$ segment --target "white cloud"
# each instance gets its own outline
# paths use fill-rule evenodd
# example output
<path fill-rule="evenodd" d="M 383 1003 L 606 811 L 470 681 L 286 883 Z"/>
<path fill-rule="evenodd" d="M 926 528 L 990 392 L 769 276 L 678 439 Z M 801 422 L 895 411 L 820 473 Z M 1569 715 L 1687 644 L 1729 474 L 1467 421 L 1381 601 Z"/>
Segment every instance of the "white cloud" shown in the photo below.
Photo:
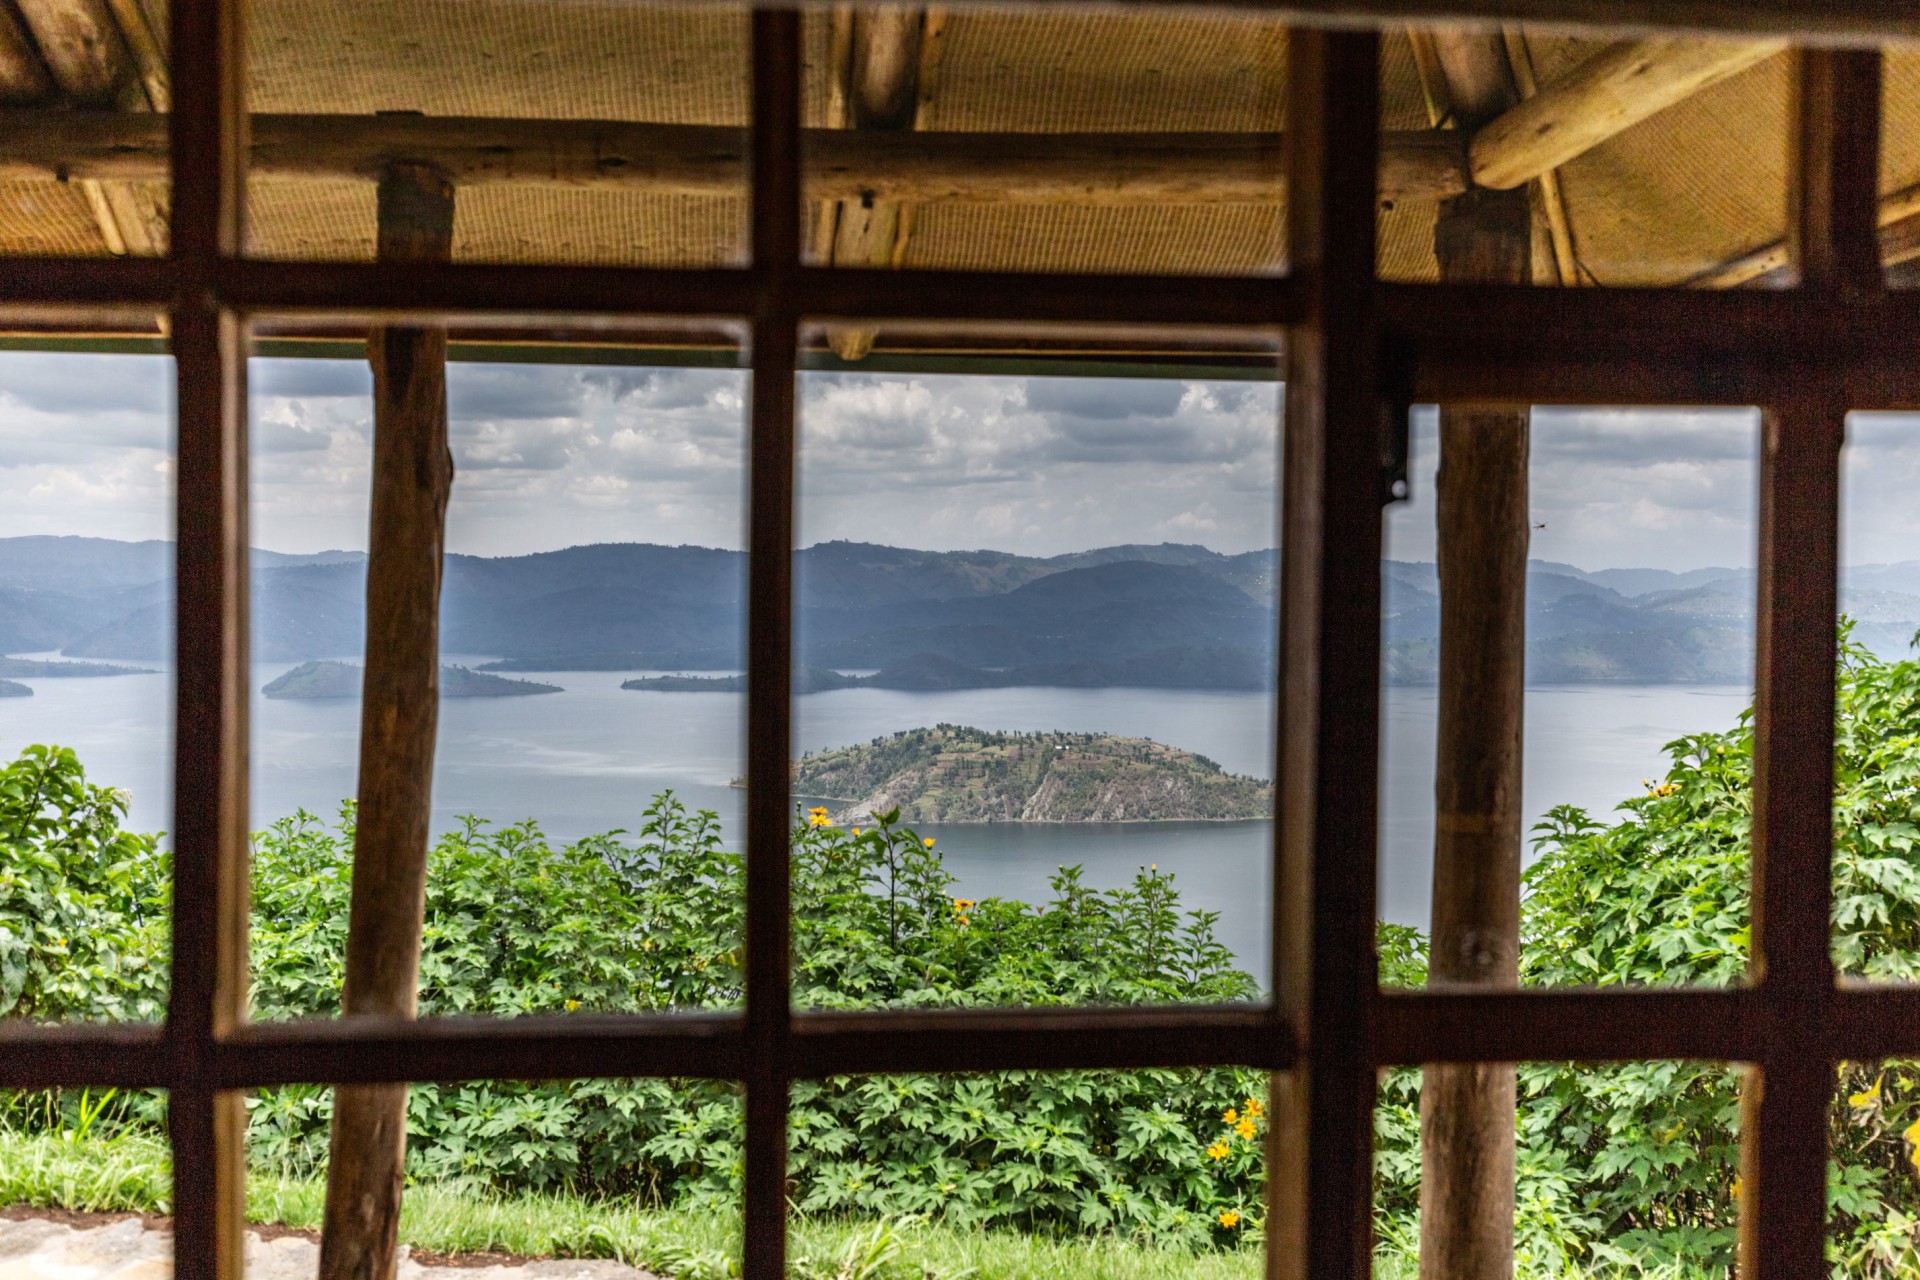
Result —
<path fill-rule="evenodd" d="M 1273 384 L 1109 379 L 810 374 L 800 380 L 800 540 L 845 538 L 938 548 L 999 547 L 1042 554 L 1126 541 L 1196 541 L 1230 552 L 1275 542 L 1278 390 Z M 455 364 L 449 373 L 457 472 L 449 539 L 456 550 L 496 555 L 604 539 L 744 545 L 746 373 L 731 370 Z M 1753 564 L 1760 432 L 1753 412 L 1543 408 L 1535 414 L 1530 481 L 1534 555 L 1584 566 Z M 126 538 L 167 537 L 171 528 L 172 362 L 158 357 L 0 353 L 0 534 L 87 533 Z M 258 360 L 251 363 L 253 520 L 256 544 L 290 551 L 365 546 L 371 443 L 370 378 L 362 361 Z M 1920 415 L 1861 415 L 1852 427 L 1844 477 L 1846 558 L 1855 564 L 1920 558 Z M 1389 555 L 1431 559 L 1437 429 L 1431 410 L 1416 415 L 1415 501 L 1389 513 Z"/>

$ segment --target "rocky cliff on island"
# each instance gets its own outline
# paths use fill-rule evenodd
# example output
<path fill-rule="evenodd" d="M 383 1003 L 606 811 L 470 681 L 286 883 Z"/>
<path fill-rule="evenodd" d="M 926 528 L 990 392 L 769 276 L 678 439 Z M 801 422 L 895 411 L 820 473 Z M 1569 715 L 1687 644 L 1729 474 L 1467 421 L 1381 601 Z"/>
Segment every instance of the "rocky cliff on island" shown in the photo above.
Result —
<path fill-rule="evenodd" d="M 1211 821 L 1261 819 L 1271 816 L 1272 791 L 1269 782 L 1228 773 L 1206 757 L 1146 739 L 1090 733 L 1006 733 L 942 724 L 804 757 L 794 765 L 793 794 L 837 805 L 836 822 L 857 823 L 897 807 L 903 821 L 914 823 Z"/>

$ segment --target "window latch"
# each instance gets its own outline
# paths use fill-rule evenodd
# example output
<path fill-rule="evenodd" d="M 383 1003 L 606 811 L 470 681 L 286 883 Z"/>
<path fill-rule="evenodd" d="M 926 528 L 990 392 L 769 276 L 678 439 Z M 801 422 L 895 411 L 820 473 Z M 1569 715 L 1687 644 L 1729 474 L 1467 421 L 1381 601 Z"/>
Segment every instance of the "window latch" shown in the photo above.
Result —
<path fill-rule="evenodd" d="M 1415 358 L 1412 345 L 1403 339 L 1387 338 L 1383 340 L 1379 361 L 1381 456 L 1381 480 L 1380 501 L 1382 508 L 1411 499 L 1410 436 Z"/>

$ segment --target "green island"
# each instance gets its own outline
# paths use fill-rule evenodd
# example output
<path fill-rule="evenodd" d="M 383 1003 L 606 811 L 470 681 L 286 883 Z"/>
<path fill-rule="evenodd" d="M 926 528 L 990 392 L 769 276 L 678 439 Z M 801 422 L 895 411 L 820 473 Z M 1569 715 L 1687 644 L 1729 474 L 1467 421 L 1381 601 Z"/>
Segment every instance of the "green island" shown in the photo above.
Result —
<path fill-rule="evenodd" d="M 153 674 L 149 669 L 103 663 L 34 659 L 6 656 L 0 656 L 0 677 L 30 678 L 102 677 L 143 674 Z"/>
<path fill-rule="evenodd" d="M 803 757 L 794 767 L 793 794 L 842 804 L 836 821 L 871 822 L 876 814 L 898 809 L 902 821 L 931 823 L 1217 821 L 1266 819 L 1271 816 L 1271 783 L 1229 773 L 1204 756 L 1146 739 L 1077 732 L 1000 732 L 943 724 Z"/>
<path fill-rule="evenodd" d="M 261 688 L 268 698 L 313 700 L 360 697 L 363 670 L 357 664 L 328 660 L 303 662 Z M 562 692 L 561 686 L 498 676 L 457 665 L 443 665 L 440 669 L 439 695 L 444 698 L 524 696 Z"/>
<path fill-rule="evenodd" d="M 9 680 L 0 679 L 0 698 L 15 697 L 29 697 L 33 695 L 32 687 Z"/>
<path fill-rule="evenodd" d="M 790 1099 L 790 1171 L 796 1280 L 1148 1280 L 1255 1280 L 1262 1272 L 1267 1078 L 1253 1069 L 1224 1068 L 858 1076 L 796 1082 Z M 1101 890 L 1062 868 L 1045 901 L 960 897 L 939 850 L 891 813 L 859 828 L 799 811 L 791 830 L 793 1003 L 811 1009 L 1120 1005 L 1257 999 L 1261 988 L 1214 937 L 1212 915 L 1184 909 L 1172 874 L 1144 867 L 1131 883 Z M 730 1082 L 697 1079 L 588 1079 L 414 1084 L 401 1238 L 418 1248 L 617 1258 L 675 1280 L 737 1278 L 743 1153 L 740 1093 Z M 499 827 L 470 818 L 437 838 L 428 861 L 420 1013 L 495 1016 L 738 1008 L 743 997 L 744 862 L 713 815 L 661 794 L 625 830 L 558 842 L 530 821 Z M 1730 1280 L 1740 1211 L 1741 1073 L 1721 1063 L 1670 1060 L 1603 1064 L 1545 1061 L 1519 1067 L 1515 1274 L 1521 1280 Z M 1608 814 L 1560 806 L 1536 830 L 1520 920 L 1524 986 L 1737 986 L 1748 977 L 1754 735 L 1748 718 L 1668 743 L 1666 767 Z M 0 767 L 0 1016 L 46 1023 L 158 1021 L 168 996 L 170 855 L 160 836 L 126 830 L 127 794 L 89 780 L 72 750 L 33 745 Z M 1880 660 L 1843 633 L 1837 697 L 1831 943 L 1837 972 L 1897 984 L 1920 978 L 1920 662 Z M 164 1096 L 151 1090 L 0 1093 L 0 1204 L 165 1213 L 171 1201 Z M 1920 1062 L 1843 1063 L 1830 1079 L 1828 1261 L 1834 1274 L 1877 1280 L 1920 1275 Z M 330 822 L 302 812 L 253 837 L 252 1006 L 262 1022 L 336 1013 L 352 876 L 353 806 Z M 249 1220 L 307 1227 L 318 1222 L 331 1112 L 326 1088 L 292 1084 L 256 1091 L 248 1106 Z M 1421 1071 L 1383 1072 L 1374 1117 L 1375 1274 L 1390 1280 L 1418 1275 Z M 1423 984 L 1428 941 L 1417 929 L 1378 926 L 1381 983 Z"/>
<path fill-rule="evenodd" d="M 745 693 L 747 686 L 746 676 L 740 675 L 711 677 L 680 675 L 667 675 L 628 679 L 620 687 L 627 691 L 680 693 L 697 692 Z M 861 687 L 869 682 L 858 677 L 849 677 L 829 669 L 803 666 L 795 669 L 792 676 L 792 693 L 801 694 Z"/>

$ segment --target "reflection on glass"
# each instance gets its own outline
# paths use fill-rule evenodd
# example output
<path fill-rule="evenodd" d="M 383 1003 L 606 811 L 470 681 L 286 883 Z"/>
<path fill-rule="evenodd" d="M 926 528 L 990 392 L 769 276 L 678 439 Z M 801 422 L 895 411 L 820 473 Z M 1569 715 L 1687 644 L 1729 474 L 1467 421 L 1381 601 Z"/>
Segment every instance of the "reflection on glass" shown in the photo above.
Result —
<path fill-rule="evenodd" d="M 172 1262 L 172 1231 L 111 1218 L 74 1218 L 72 1214 L 167 1214 L 173 1202 L 172 1161 L 167 1135 L 167 1093 L 157 1089 L 80 1088 L 0 1093 L 0 1197 L 8 1207 L 0 1220 L 0 1249 L 4 1249 L 9 1273 L 26 1276 L 98 1274 L 105 1256 L 130 1272 L 167 1272 Z M 55 1226 L 46 1220 L 64 1218 L 68 1226 Z"/>
<path fill-rule="evenodd" d="M 1536 408 L 1530 426 L 1522 787 L 1520 980 L 1539 985 L 1728 984 L 1745 975 L 1753 633 L 1753 568 L 1759 432 L 1753 412 Z M 1385 669 L 1380 912 L 1409 967 L 1382 980 L 1425 979 L 1425 946 L 1432 919 L 1441 616 L 1436 471 L 1443 463 L 1437 415 L 1415 414 L 1413 501 L 1390 509 L 1383 576 Z"/>
<path fill-rule="evenodd" d="M 0 354 L 0 1016 L 41 1021 L 147 1021 L 162 1017 L 167 993 L 173 626 L 171 360 L 159 355 L 106 355 L 13 351 Z"/>
<path fill-rule="evenodd" d="M 1513 1250 L 1518 1276 L 1667 1273 L 1691 1277 L 1728 1276 L 1735 1256 L 1740 1200 L 1738 1170 L 1739 1072 L 1722 1064 L 1657 1060 L 1609 1065 L 1522 1064 L 1518 1067 Z M 1418 1276 L 1422 1231 L 1421 1070 L 1401 1067 L 1385 1074 L 1375 1121 L 1376 1274 L 1397 1278 Z M 1427 1223 L 1429 1230 L 1461 1230 L 1469 1223 Z"/>
<path fill-rule="evenodd" d="M 1272 382 L 1116 377 L 808 373 L 802 379 L 800 549 L 795 558 L 798 658 L 796 746 L 798 961 L 813 985 L 797 994 L 805 1002 L 1016 1004 L 1213 1002 L 1253 996 L 1266 969 L 1271 835 L 1277 396 Z M 844 915 L 860 959 L 843 971 L 833 950 L 810 952 L 809 916 Z"/>
<path fill-rule="evenodd" d="M 407 1122 L 407 1174 L 398 1242 L 415 1256 L 493 1255 L 460 1259 L 461 1266 L 517 1265 L 528 1258 L 597 1259 L 672 1277 L 739 1274 L 742 1113 L 738 1085 L 695 1079 L 584 1079 L 552 1082 L 491 1081 L 411 1086 Z M 248 1222 L 315 1232 L 321 1228 L 334 1091 L 323 1086 L 293 1085 L 262 1091 L 248 1099 Z M 277 1232 L 268 1249 L 249 1248 L 248 1268 L 256 1277 L 313 1273 L 319 1246 L 310 1237 Z"/>
<path fill-rule="evenodd" d="M 420 996 L 422 1012 L 512 1014 L 728 1005 L 740 999 L 740 838 L 743 695 L 684 692 L 705 677 L 739 683 L 743 613 L 743 375 L 736 370 L 453 362 L 447 373 L 454 470 L 442 593 L 440 698 Z M 328 1016 L 338 1011 L 353 844 L 372 429 L 371 381 L 365 361 L 263 358 L 253 361 L 252 815 L 256 826 L 253 951 L 258 1017 Z"/>
<path fill-rule="evenodd" d="M 1920 1063 L 1893 1060 L 1878 1063 L 1844 1062 L 1840 1064 L 1835 1097 L 1830 1113 L 1828 1258 L 1838 1275 L 1903 1276 L 1920 1268 Z"/>
<path fill-rule="evenodd" d="M 843 1255 L 849 1242 L 886 1230 L 906 1274 L 950 1275 L 970 1266 L 985 1274 L 1031 1277 L 1086 1274 L 1252 1277 L 1261 1266 L 1267 1078 L 1255 1070 L 1221 1067 L 1204 1070 L 1036 1072 L 844 1077 L 795 1085 L 789 1115 L 791 1192 L 790 1254 L 820 1262 Z"/>
<path fill-rule="evenodd" d="M 1841 973 L 1885 981 L 1911 982 L 1920 976 L 1920 835 L 1915 825 L 1914 784 L 1920 753 L 1912 728 L 1920 708 L 1920 564 L 1914 557 L 1917 523 L 1908 486 L 1920 481 L 1920 420 L 1910 414 L 1864 413 L 1850 417 L 1843 457 L 1841 521 L 1841 646 L 1837 696 L 1833 956 Z"/>

